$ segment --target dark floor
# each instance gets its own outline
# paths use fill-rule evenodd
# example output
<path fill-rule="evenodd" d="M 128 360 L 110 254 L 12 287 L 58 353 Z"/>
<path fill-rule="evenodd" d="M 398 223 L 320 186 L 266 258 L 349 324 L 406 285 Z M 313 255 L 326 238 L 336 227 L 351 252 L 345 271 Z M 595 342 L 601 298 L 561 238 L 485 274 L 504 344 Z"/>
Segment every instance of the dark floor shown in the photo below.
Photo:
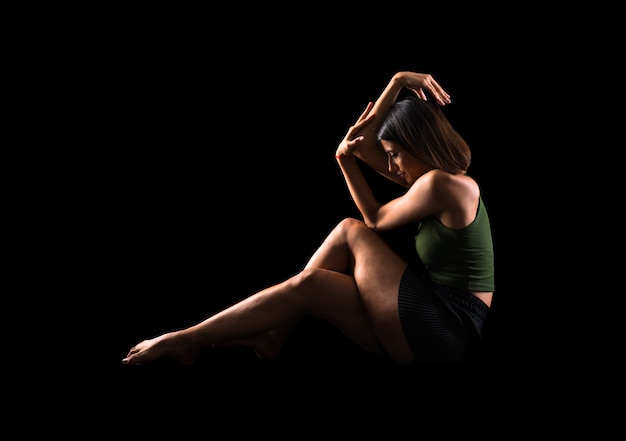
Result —
<path fill-rule="evenodd" d="M 477 415 L 522 399 L 533 386 L 538 367 L 529 347 L 524 347 L 524 342 L 509 340 L 516 348 L 498 353 L 502 348 L 488 348 L 474 360 L 459 366 L 407 368 L 395 366 L 388 360 L 365 353 L 320 323 L 306 323 L 287 343 L 280 358 L 272 361 L 260 360 L 247 348 L 223 348 L 204 351 L 193 366 L 182 366 L 165 360 L 144 366 L 123 366 L 120 361 L 101 379 L 102 395 L 107 403 L 113 403 L 111 421 L 150 425 L 151 432 L 165 417 L 169 430 L 172 416 L 192 426 L 224 431 L 224 426 L 235 433 L 286 431 L 300 436 L 341 431 L 355 433 L 361 430 L 367 435 L 369 431 L 390 425 L 395 428 L 411 426 L 423 418 L 422 427 L 439 420 L 441 433 L 454 428 L 444 421 L 453 414 Z M 289 429 L 295 423 L 301 430 Z M 261 427 L 255 428 L 248 425 L 261 423 Z"/>

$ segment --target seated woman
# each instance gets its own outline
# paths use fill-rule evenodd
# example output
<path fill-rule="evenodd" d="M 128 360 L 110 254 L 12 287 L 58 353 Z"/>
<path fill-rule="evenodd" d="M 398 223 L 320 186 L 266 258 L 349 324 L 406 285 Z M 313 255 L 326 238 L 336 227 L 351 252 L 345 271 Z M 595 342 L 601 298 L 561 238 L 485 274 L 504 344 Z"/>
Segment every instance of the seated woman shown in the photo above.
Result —
<path fill-rule="evenodd" d="M 443 114 L 442 107 L 451 102 L 450 97 L 431 75 L 404 71 L 394 74 L 375 103 L 370 102 L 337 147 L 335 156 L 348 190 L 363 219 L 347 218 L 337 224 L 298 274 L 249 296 L 196 324 L 142 341 L 131 348 L 122 362 L 128 365 L 146 364 L 165 357 L 192 365 L 200 351 L 215 345 L 247 345 L 261 358 L 277 358 L 288 335 L 306 316 L 313 316 L 332 324 L 358 345 L 371 353 L 388 356 L 398 365 L 458 363 L 465 359 L 469 347 L 481 337 L 494 292 L 494 257 L 490 222 L 478 183 L 467 174 L 471 161 L 469 146 Z M 395 252 L 380 235 L 411 224 L 416 225 L 415 250 L 423 266 L 423 272 Z M 402 195 L 385 203 L 378 202 L 363 173 L 358 160 L 390 180 L 406 188 Z M 404 89 L 414 92 L 401 99 L 400 92 Z"/>

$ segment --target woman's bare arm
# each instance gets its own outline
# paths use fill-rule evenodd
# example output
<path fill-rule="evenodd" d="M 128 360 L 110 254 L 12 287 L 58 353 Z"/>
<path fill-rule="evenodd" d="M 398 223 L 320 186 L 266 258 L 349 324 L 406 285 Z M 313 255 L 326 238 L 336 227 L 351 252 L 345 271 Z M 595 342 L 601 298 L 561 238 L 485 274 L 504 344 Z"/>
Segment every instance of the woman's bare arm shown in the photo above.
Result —
<path fill-rule="evenodd" d="M 434 80 L 433 75 L 406 71 L 402 71 L 393 75 L 390 81 L 369 111 L 373 115 L 367 124 L 358 134 L 363 137 L 352 153 L 375 171 L 401 186 L 407 186 L 407 183 L 389 170 L 387 156 L 378 143 L 376 133 L 386 113 L 395 101 L 403 88 L 407 88 L 413 91 L 419 99 L 427 100 L 429 95 L 435 99 L 441 106 L 450 103 L 450 95 Z"/>

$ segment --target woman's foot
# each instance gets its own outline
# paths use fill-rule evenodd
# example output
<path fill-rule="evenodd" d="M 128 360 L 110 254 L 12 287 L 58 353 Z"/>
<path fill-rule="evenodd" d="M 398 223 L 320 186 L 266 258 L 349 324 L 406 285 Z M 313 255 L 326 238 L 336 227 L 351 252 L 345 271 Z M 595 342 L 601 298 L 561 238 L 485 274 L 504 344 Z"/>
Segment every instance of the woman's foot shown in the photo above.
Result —
<path fill-rule="evenodd" d="M 185 340 L 184 335 L 178 332 L 170 332 L 154 338 L 143 341 L 131 348 L 126 357 L 122 361 L 123 364 L 134 365 L 146 364 L 161 358 L 170 358 L 184 365 L 192 365 L 197 357 L 199 350 L 189 345 Z"/>

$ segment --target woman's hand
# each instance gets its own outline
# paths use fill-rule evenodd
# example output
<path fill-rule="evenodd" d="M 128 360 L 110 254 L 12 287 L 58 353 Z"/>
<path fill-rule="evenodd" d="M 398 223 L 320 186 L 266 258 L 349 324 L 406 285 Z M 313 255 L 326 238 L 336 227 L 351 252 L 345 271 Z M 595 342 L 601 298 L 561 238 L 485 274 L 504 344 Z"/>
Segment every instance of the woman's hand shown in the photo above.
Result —
<path fill-rule="evenodd" d="M 359 142 L 360 142 L 364 139 L 363 135 L 354 137 L 358 133 L 375 117 L 375 113 L 370 113 L 371 110 L 374 104 L 369 102 L 365 110 L 360 116 L 355 124 L 350 127 L 344 138 L 339 145 L 335 153 L 336 157 L 348 157 L 353 156 L 353 150 L 357 148 Z"/>
<path fill-rule="evenodd" d="M 405 71 L 396 73 L 403 87 L 410 89 L 417 95 L 417 97 L 425 101 L 427 100 L 427 91 L 441 106 L 451 103 L 450 95 L 444 90 L 431 74 L 418 73 Z"/>

